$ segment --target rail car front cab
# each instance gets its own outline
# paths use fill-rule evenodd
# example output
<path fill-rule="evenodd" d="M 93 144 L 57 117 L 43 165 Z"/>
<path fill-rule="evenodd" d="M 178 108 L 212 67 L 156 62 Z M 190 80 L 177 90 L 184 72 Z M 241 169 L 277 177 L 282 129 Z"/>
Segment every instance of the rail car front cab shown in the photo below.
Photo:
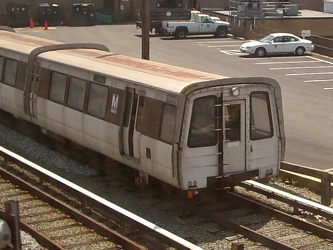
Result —
<path fill-rule="evenodd" d="M 185 115 L 180 160 L 180 173 L 183 189 L 192 190 L 209 187 L 231 186 L 242 180 L 251 178 L 256 176 L 260 178 L 276 175 L 284 155 L 284 137 L 282 108 L 280 88 L 276 82 L 270 79 L 247 78 L 246 80 L 236 79 L 229 79 L 221 85 L 192 91 L 187 97 L 186 105 L 189 112 Z"/>

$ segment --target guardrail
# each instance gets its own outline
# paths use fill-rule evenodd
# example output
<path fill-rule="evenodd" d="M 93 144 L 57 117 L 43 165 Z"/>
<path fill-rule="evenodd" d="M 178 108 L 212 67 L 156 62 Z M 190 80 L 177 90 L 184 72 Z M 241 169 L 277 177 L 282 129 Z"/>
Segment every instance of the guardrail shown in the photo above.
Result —
<path fill-rule="evenodd" d="M 284 179 L 289 179 L 297 182 L 299 186 L 306 187 L 316 192 L 320 193 L 321 197 L 321 204 L 327 206 L 331 206 L 331 198 L 333 193 L 332 188 L 333 176 L 333 172 L 308 167 L 291 163 L 285 162 L 281 162 L 281 167 L 279 176 Z"/>
<path fill-rule="evenodd" d="M 315 35 L 310 35 L 312 36 L 306 39 L 308 39 L 312 41 L 315 47 L 314 52 L 331 57 L 333 57 L 333 39 L 326 37 L 319 36 Z"/>

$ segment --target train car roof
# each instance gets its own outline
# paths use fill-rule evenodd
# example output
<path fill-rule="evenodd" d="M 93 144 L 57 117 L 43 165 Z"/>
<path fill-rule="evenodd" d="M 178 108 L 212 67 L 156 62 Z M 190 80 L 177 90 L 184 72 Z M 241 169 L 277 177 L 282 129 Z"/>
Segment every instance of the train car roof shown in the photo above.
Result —
<path fill-rule="evenodd" d="M 70 64 L 71 66 L 88 70 L 98 74 L 107 75 L 111 75 L 123 80 L 137 83 L 157 89 L 178 94 L 185 94 L 199 88 L 224 84 L 241 83 L 257 83 L 258 79 L 247 78 L 245 79 L 241 78 L 233 79 L 233 83 L 228 77 L 179 67 L 151 61 L 116 54 L 100 50 L 86 49 L 72 49 L 68 50 L 54 51 L 43 53 L 37 56 L 45 59 L 66 65 Z M 35 49 L 44 46 L 57 45 L 62 43 L 41 38 L 0 30 L 1 39 L 0 40 L 0 46 L 8 49 L 14 51 L 28 55 Z M 266 80 L 264 82 L 273 85 L 277 85 L 276 81 Z M 275 88 L 278 86 L 272 86 Z"/>

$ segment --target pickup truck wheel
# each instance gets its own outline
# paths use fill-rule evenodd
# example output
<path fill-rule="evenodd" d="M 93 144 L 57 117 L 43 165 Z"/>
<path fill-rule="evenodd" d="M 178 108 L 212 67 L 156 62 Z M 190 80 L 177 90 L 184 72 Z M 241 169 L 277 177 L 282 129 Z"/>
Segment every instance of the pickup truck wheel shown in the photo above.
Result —
<path fill-rule="evenodd" d="M 175 34 L 175 38 L 180 39 L 185 39 L 187 34 L 187 31 L 184 29 L 179 29 L 177 30 L 176 30 Z"/>
<path fill-rule="evenodd" d="M 215 36 L 221 38 L 226 37 L 228 32 L 227 33 L 227 29 L 222 27 L 218 27 L 215 33 Z"/>

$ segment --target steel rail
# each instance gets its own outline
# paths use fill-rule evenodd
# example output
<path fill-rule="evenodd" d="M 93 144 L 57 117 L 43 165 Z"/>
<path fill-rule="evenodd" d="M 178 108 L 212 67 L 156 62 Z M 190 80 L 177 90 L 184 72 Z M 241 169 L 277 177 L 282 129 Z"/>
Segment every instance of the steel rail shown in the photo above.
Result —
<path fill-rule="evenodd" d="M 0 175 L 9 180 L 16 185 L 20 186 L 21 188 L 25 190 L 29 193 L 38 197 L 47 203 L 63 211 L 67 214 L 70 214 L 72 218 L 78 221 L 92 229 L 111 240 L 115 241 L 128 249 L 137 250 L 142 250 L 146 248 L 128 239 L 116 232 L 95 221 L 87 216 L 72 208 L 66 204 L 58 200 L 27 182 L 7 171 L 4 168 L 0 167 Z M 37 241 L 42 243 L 46 247 L 50 249 L 62 250 L 64 248 L 57 244 L 49 238 L 40 233 L 27 224 L 20 220 L 20 224 L 21 228 L 31 234 Z"/>
<path fill-rule="evenodd" d="M 203 249 L 186 240 L 181 238 L 166 230 L 134 214 L 99 196 L 63 178 L 12 152 L 0 146 L 0 155 L 23 168 L 30 173 L 39 177 L 41 182 L 46 182 L 64 190 L 70 190 L 81 202 L 81 204 L 89 204 L 89 207 L 93 207 L 102 208 L 104 211 L 130 223 L 134 223 L 137 228 L 156 238 L 170 246 L 180 250 L 201 250 Z"/>
<path fill-rule="evenodd" d="M 244 204 L 245 203 L 251 206 L 254 206 L 263 211 L 267 214 L 269 214 L 277 219 L 285 222 L 290 223 L 297 228 L 307 231 L 312 232 L 312 234 L 329 239 L 333 239 L 333 231 L 329 229 L 303 220 L 295 217 L 289 214 L 268 206 L 264 204 L 258 202 L 254 200 L 235 193 L 230 191 L 227 191 L 227 195 L 235 199 L 237 199 Z"/>
<path fill-rule="evenodd" d="M 333 220 L 333 209 L 329 207 L 292 194 L 282 191 L 270 186 L 265 185 L 261 183 L 254 181 L 244 181 L 238 185 L 248 190 L 254 191 L 254 192 L 262 194 L 268 197 L 288 204 L 296 208 L 300 208 L 306 211 L 308 211 L 318 215 L 320 215 L 330 220 Z"/>

